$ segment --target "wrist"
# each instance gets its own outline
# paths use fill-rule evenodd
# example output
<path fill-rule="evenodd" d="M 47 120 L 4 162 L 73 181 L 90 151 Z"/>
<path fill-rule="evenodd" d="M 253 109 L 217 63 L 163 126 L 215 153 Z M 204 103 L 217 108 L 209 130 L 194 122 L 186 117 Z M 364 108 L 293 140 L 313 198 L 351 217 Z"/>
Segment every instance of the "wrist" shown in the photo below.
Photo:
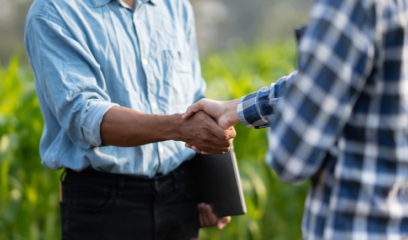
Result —
<path fill-rule="evenodd" d="M 182 141 L 183 137 L 181 130 L 183 125 L 182 122 L 183 122 L 182 115 L 183 114 L 174 114 L 172 115 L 167 115 L 165 116 L 165 120 L 162 124 L 165 126 L 168 126 L 169 131 L 168 131 L 166 139 L 167 140 Z"/>
<path fill-rule="evenodd" d="M 234 99 L 236 100 L 232 100 L 228 102 L 227 103 L 227 108 L 226 110 L 227 114 L 227 118 L 231 125 L 235 125 L 241 123 L 240 119 L 239 118 L 237 108 L 238 108 L 239 100 L 240 99 Z"/>

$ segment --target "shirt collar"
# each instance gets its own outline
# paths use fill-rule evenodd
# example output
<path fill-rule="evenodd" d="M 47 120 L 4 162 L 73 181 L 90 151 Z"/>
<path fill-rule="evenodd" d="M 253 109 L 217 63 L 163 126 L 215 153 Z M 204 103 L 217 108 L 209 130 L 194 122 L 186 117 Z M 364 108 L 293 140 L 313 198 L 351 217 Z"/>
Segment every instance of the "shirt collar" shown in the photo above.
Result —
<path fill-rule="evenodd" d="M 93 0 L 93 3 L 95 7 L 101 7 L 107 4 L 112 1 L 114 0 Z M 155 5 L 157 2 L 157 0 L 149 0 L 147 1 Z"/>

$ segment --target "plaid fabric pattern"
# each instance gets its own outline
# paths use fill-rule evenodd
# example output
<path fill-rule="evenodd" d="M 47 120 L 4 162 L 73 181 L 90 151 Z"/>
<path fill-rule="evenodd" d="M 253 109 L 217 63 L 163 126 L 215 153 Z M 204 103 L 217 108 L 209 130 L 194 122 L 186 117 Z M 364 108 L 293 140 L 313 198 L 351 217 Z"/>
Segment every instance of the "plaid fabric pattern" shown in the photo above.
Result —
<path fill-rule="evenodd" d="M 304 239 L 356 239 L 360 240 L 393 239 L 408 239 L 408 0 L 316 0 L 312 7 L 310 24 L 300 44 L 299 57 L 300 61 L 298 73 L 282 78 L 278 82 L 242 98 L 238 108 L 239 116 L 243 123 L 250 127 L 270 126 L 270 144 L 267 160 L 283 181 L 294 182 L 310 178 L 311 186 L 305 205 L 302 229 Z"/>

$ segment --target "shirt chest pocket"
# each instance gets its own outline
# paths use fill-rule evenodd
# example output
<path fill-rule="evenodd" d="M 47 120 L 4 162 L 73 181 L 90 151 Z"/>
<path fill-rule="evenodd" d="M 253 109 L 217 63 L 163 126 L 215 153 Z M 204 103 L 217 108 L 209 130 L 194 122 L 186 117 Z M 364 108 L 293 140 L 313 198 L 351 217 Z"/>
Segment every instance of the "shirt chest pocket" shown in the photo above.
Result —
<path fill-rule="evenodd" d="M 170 50 L 165 52 L 166 57 L 165 58 L 166 64 L 168 68 L 168 73 L 164 79 L 164 84 L 168 86 L 169 90 L 169 101 L 170 105 L 177 106 L 183 106 L 190 105 L 194 100 L 194 96 L 196 91 L 196 87 L 194 81 L 194 76 L 192 68 L 192 60 L 188 57 L 190 56 L 188 53 L 179 51 Z"/>
<path fill-rule="evenodd" d="M 176 73 L 185 74 L 192 74 L 192 68 L 191 70 L 192 63 L 185 57 L 181 57 L 180 59 L 174 60 L 173 59 L 174 70 Z"/>
<path fill-rule="evenodd" d="M 184 28 L 179 22 L 164 17 L 161 22 L 161 27 L 157 26 L 157 29 L 151 39 L 150 50 L 152 55 L 156 56 L 158 69 L 158 81 L 163 83 L 162 87 L 166 95 L 165 97 L 171 107 L 172 106 L 177 108 L 187 106 L 194 102 L 194 97 L 197 91 L 197 84 L 194 76 L 193 61 L 191 51 Z"/>

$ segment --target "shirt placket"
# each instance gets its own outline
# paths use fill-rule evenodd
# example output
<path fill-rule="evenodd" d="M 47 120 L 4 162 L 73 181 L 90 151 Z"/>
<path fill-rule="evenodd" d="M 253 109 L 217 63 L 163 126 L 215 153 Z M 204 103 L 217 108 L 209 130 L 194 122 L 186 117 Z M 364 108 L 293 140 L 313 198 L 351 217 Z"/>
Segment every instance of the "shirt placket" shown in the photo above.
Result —
<path fill-rule="evenodd" d="M 152 77 L 150 70 L 150 66 L 151 62 L 149 58 L 149 42 L 148 31 L 146 31 L 146 27 L 144 21 L 138 19 L 141 12 L 145 6 L 146 1 L 142 0 L 137 0 L 133 17 L 135 31 L 137 35 L 139 40 L 140 56 L 141 65 L 145 73 L 146 78 L 146 82 L 147 90 L 146 88 L 147 96 L 148 100 L 150 104 L 150 110 L 152 114 L 162 114 L 159 107 L 156 94 L 157 90 L 157 83 Z M 163 143 L 155 143 L 156 150 L 158 154 L 158 159 L 159 163 L 155 173 L 158 173 L 160 170 L 162 159 L 162 155 L 164 152 Z"/>

